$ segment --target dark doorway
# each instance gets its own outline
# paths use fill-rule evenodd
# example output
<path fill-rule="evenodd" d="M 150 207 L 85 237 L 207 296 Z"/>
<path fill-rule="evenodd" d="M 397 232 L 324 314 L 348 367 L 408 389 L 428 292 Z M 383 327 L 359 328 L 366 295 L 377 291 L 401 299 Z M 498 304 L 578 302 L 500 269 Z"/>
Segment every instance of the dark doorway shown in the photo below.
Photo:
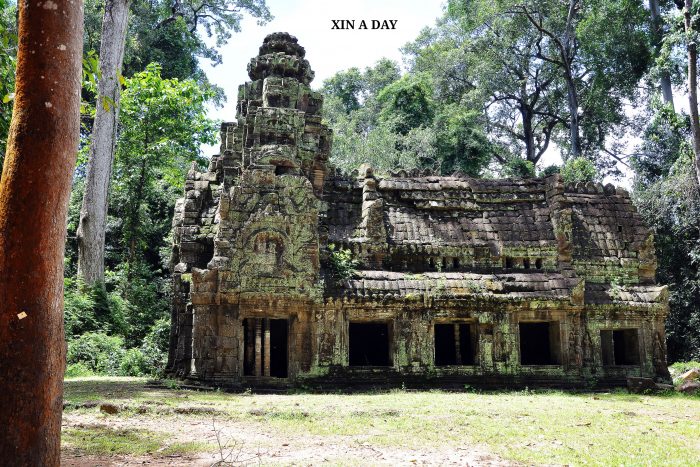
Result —
<path fill-rule="evenodd" d="M 270 327 L 270 376 L 281 378 L 286 378 L 288 375 L 287 365 L 288 359 L 287 353 L 288 349 L 288 321 L 284 319 L 272 319 L 269 321 Z"/>
<path fill-rule="evenodd" d="M 390 340 L 389 327 L 388 323 L 380 323 L 376 322 L 368 323 L 351 323 L 349 325 L 349 362 L 350 366 L 391 366 L 390 350 Z"/>
<path fill-rule="evenodd" d="M 288 377 L 288 319 L 247 318 L 243 320 L 244 342 L 244 376 L 268 376 L 282 378 Z"/>
<path fill-rule="evenodd" d="M 640 361 L 638 329 L 624 329 L 622 330 L 601 330 L 601 345 L 603 365 L 607 366 L 618 365 L 639 365 Z"/>
<path fill-rule="evenodd" d="M 434 325 L 435 343 L 435 366 L 460 365 L 473 365 L 475 360 L 475 345 L 476 340 L 473 334 L 475 330 L 475 326 L 467 323 L 442 323 Z"/>
<path fill-rule="evenodd" d="M 559 322 L 555 321 L 549 322 L 523 322 L 519 323 L 520 338 L 520 356 L 522 365 L 554 365 L 560 363 L 560 351 Z"/>

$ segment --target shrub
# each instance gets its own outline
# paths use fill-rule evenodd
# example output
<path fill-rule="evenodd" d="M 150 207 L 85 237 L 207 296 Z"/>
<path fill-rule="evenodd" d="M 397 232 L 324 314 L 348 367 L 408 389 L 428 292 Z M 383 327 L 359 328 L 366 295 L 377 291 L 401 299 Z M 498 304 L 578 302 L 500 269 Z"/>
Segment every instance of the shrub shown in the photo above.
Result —
<path fill-rule="evenodd" d="M 89 332 L 69 342 L 68 341 L 67 360 L 68 365 L 73 364 L 82 363 L 86 368 L 95 373 L 111 375 L 115 375 L 119 374 L 122 359 L 125 352 L 123 338 L 115 336 L 109 336 L 103 333 Z"/>
<path fill-rule="evenodd" d="M 159 319 L 152 327 L 144 339 L 140 349 L 144 363 L 144 373 L 151 375 L 161 375 L 167 361 L 167 354 L 169 343 L 170 324 L 168 319 Z"/>
<path fill-rule="evenodd" d="M 140 349 L 136 348 L 126 350 L 124 354 L 119 367 L 119 374 L 123 376 L 143 376 L 149 373 L 147 366 L 148 366 L 143 354 Z"/>
<path fill-rule="evenodd" d="M 68 364 L 66 368 L 65 375 L 66 378 L 75 377 L 89 376 L 93 376 L 94 372 L 89 369 L 83 362 Z"/>
<path fill-rule="evenodd" d="M 560 172 L 564 181 L 567 183 L 574 183 L 595 181 L 598 175 L 594 163 L 587 159 L 582 157 L 578 157 L 567 160 Z"/>
<path fill-rule="evenodd" d="M 340 249 L 336 250 L 334 244 L 329 244 L 328 248 L 330 252 L 330 257 L 329 255 L 331 269 L 335 280 L 340 281 L 346 280 L 352 277 L 359 264 L 357 260 L 353 259 L 351 251 L 347 249 Z"/>
<path fill-rule="evenodd" d="M 94 314 L 95 300 L 91 293 L 83 291 L 79 284 L 75 281 L 70 279 L 64 279 L 64 313 L 65 333 L 68 338 L 82 334 L 89 331 L 94 331 L 98 329 L 98 323 Z"/>
<path fill-rule="evenodd" d="M 549 165 L 543 169 L 539 172 L 538 176 L 543 178 L 551 175 L 556 174 L 561 172 L 561 167 L 557 165 Z"/>
<path fill-rule="evenodd" d="M 503 166 L 501 170 L 501 175 L 507 178 L 531 178 L 535 176 L 535 167 L 532 162 L 518 157 L 512 157 Z"/>

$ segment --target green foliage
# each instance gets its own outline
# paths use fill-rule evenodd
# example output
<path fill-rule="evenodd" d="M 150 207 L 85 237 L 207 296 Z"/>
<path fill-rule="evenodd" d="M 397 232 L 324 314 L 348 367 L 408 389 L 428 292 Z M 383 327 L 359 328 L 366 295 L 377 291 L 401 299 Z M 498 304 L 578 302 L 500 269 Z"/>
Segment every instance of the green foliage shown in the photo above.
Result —
<path fill-rule="evenodd" d="M 359 261 L 352 257 L 352 252 L 348 249 L 341 249 L 343 248 L 336 249 L 334 244 L 329 244 L 328 248 L 330 252 L 329 258 L 330 264 L 334 279 L 339 282 L 350 279 L 355 273 L 356 269 L 359 265 Z"/>
<path fill-rule="evenodd" d="M 546 177 L 551 175 L 560 173 L 561 171 L 561 167 L 557 165 L 550 165 L 541 170 L 538 175 L 540 177 Z"/>
<path fill-rule="evenodd" d="M 67 363 L 72 364 L 81 363 L 94 373 L 112 375 L 116 375 L 120 374 L 120 367 L 122 359 L 125 353 L 123 339 L 118 336 L 110 336 L 106 334 L 97 332 L 88 332 L 73 340 L 69 341 L 67 347 Z"/>
<path fill-rule="evenodd" d="M 567 183 L 574 183 L 594 181 L 597 179 L 597 171 L 594 163 L 583 157 L 568 159 L 560 170 L 563 180 Z"/>
<path fill-rule="evenodd" d="M 170 333 L 170 321 L 166 318 L 161 318 L 153 325 L 144 339 L 140 349 L 141 354 L 143 358 L 144 374 L 161 374 L 167 362 L 167 356 Z"/>
<path fill-rule="evenodd" d="M 533 162 L 528 160 L 522 159 L 517 157 L 513 157 L 504 164 L 501 171 L 501 176 L 508 178 L 533 178 L 535 175 L 535 167 Z"/>
<path fill-rule="evenodd" d="M 147 365 L 143 353 L 137 348 L 127 349 L 124 354 L 120 363 L 119 370 L 119 374 L 126 376 L 144 376 L 147 372 Z"/>
<path fill-rule="evenodd" d="M 666 321 L 666 328 L 669 362 L 696 359 L 700 359 L 700 233 L 697 228 L 700 223 L 700 197 L 691 162 L 681 154 L 668 175 L 649 185 L 640 180 L 635 185 L 635 202 L 645 222 L 654 230 L 656 253 L 658 259 L 657 276 L 658 282 L 669 286 L 670 312 Z"/>
<path fill-rule="evenodd" d="M 411 129 L 428 126 L 432 121 L 434 113 L 432 98 L 432 87 L 428 76 L 423 74 L 407 74 L 383 88 L 377 95 L 377 101 L 381 108 L 379 115 L 379 120 L 388 123 L 399 134 L 406 135 Z"/>
<path fill-rule="evenodd" d="M 16 6 L 7 0 L 0 0 L 0 175 L 2 171 L 3 162 L 6 150 L 6 143 L 11 119 L 14 94 L 15 68 L 17 49 L 17 29 L 15 20 L 16 14 Z"/>
<path fill-rule="evenodd" d="M 325 82 L 322 91 L 325 95 L 324 118 L 334 131 L 334 141 L 331 162 L 349 172 L 368 162 L 378 174 L 399 169 L 425 168 L 438 169 L 444 173 L 451 173 L 457 170 L 478 176 L 490 160 L 492 148 L 480 128 L 475 113 L 458 104 L 444 104 L 434 99 L 434 85 L 429 74 L 411 74 L 401 77 L 398 66 L 390 60 L 383 59 L 363 72 L 355 69 L 340 72 Z"/>
<path fill-rule="evenodd" d="M 158 254 L 170 229 L 174 201 L 182 192 L 185 175 L 192 161 L 202 167 L 206 162 L 199 150 L 202 144 L 214 144 L 217 124 L 206 117 L 206 103 L 215 97 L 211 90 L 203 89 L 194 80 L 163 79 L 158 65 L 148 65 L 147 70 L 127 79 L 121 102 L 120 123 L 110 202 L 110 223 L 118 233 L 116 249 L 121 253 L 115 261 L 125 263 L 129 279 L 141 276 L 145 282 L 151 281 L 144 269 L 160 269 L 160 258 Z"/>
<path fill-rule="evenodd" d="M 127 77 L 143 71 L 149 63 L 160 63 L 163 68 L 163 76 L 167 78 L 194 79 L 203 85 L 210 86 L 206 77 L 199 65 L 199 59 L 209 59 L 215 64 L 221 63 L 221 57 L 217 49 L 226 44 L 234 32 L 239 32 L 244 15 L 256 18 L 261 25 L 271 20 L 272 16 L 264 0 L 215 0 L 195 6 L 186 2 L 153 1 L 135 0 L 131 3 L 124 60 L 123 73 Z M 99 52 L 104 3 L 100 0 L 86 0 L 85 5 L 85 19 L 84 50 Z M 219 89 L 218 96 L 222 97 Z"/>
<path fill-rule="evenodd" d="M 88 366 L 81 362 L 76 363 L 71 363 L 66 366 L 66 370 L 64 376 L 65 378 L 86 377 L 95 375 L 95 373 L 88 368 Z"/>
<path fill-rule="evenodd" d="M 64 282 L 64 318 L 66 335 L 70 338 L 92 331 L 121 335 L 126 334 L 127 326 L 125 315 L 127 310 L 118 294 L 107 292 L 104 285 L 98 283 L 91 286 L 86 285 L 80 281 L 67 278 Z"/>

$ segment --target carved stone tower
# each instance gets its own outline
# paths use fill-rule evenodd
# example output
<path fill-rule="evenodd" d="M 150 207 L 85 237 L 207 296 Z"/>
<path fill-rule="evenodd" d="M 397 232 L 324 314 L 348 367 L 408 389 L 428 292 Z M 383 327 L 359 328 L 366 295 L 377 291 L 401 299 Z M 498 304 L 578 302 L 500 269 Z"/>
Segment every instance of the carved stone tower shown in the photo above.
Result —
<path fill-rule="evenodd" d="M 309 316 L 299 317 L 299 313 L 310 313 L 312 301 L 320 299 L 318 217 L 331 140 L 331 133 L 321 122 L 322 96 L 309 88 L 313 73 L 296 38 L 285 33 L 275 33 L 266 37 L 258 55 L 247 65 L 251 81 L 239 87 L 236 123 L 222 124 L 221 154 L 213 160 L 208 173 L 189 172 L 186 200 L 178 204 L 174 221 L 175 237 L 174 266 L 176 273 L 175 319 L 181 328 L 172 335 L 177 351 L 169 363 L 173 371 L 199 378 L 232 381 L 243 373 L 239 363 L 243 361 L 250 376 L 269 376 L 270 372 L 295 373 L 301 366 L 309 368 L 308 326 L 292 326 L 295 332 L 283 332 L 286 344 L 298 347 L 289 363 L 278 369 L 270 357 L 276 327 L 289 327 L 291 320 L 308 324 Z M 188 291 L 191 305 L 186 305 Z"/>

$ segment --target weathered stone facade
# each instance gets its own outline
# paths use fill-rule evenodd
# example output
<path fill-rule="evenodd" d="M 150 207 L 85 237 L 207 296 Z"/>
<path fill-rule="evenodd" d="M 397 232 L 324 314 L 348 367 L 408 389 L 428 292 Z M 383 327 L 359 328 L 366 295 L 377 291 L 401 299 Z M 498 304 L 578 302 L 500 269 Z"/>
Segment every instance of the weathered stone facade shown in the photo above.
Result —
<path fill-rule="evenodd" d="M 664 322 L 668 309 L 667 289 L 654 283 L 656 264 L 653 239 L 624 190 L 608 185 L 565 186 L 558 174 L 544 179 L 486 180 L 412 172 L 380 177 L 364 166 L 356 176 L 344 176 L 328 166 L 332 132 L 321 122 L 322 97 L 308 87 L 314 75 L 296 39 L 282 32 L 268 36 L 248 68 L 251 81 L 239 87 L 237 123 L 223 123 L 221 151 L 204 174 L 192 169 L 187 176 L 185 197 L 177 202 L 174 221 L 173 271 L 174 291 L 169 372 L 179 376 L 224 386 L 389 384 L 594 386 L 623 383 L 628 375 L 667 379 Z M 358 267 L 350 279 L 338 276 L 337 251 L 349 250 Z"/>

